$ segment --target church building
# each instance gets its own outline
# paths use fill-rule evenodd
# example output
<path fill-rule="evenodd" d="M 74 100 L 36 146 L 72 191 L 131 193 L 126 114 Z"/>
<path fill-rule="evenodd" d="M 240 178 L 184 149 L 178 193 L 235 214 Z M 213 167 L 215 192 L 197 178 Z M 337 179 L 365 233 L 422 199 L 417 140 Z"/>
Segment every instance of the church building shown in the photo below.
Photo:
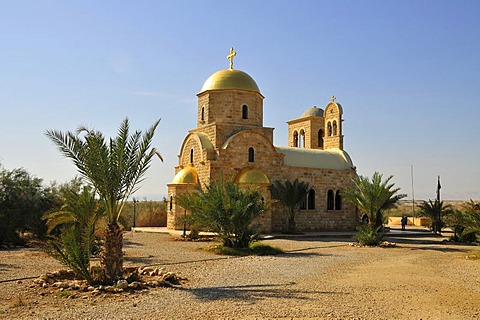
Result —
<path fill-rule="evenodd" d="M 288 121 L 288 146 L 274 146 L 273 141 L 273 128 L 263 126 L 263 96 L 257 84 L 251 76 L 244 72 L 233 68 L 233 59 L 236 54 L 231 47 L 228 57 L 230 61 L 230 68 L 214 72 L 204 83 L 198 95 L 197 127 L 189 131 L 180 149 L 179 161 L 173 181 L 167 185 L 168 189 L 167 227 L 171 229 L 180 229 L 184 227 L 180 220 L 186 213 L 185 209 L 176 204 L 175 195 L 193 192 L 197 186 L 203 186 L 210 181 L 222 177 L 226 179 L 233 178 L 235 183 L 258 186 L 268 204 L 271 200 L 270 187 L 274 181 L 294 180 L 298 179 L 309 183 L 311 189 L 295 218 L 297 231 L 354 230 L 357 221 L 355 207 L 342 200 L 342 191 L 352 186 L 352 180 L 356 175 L 356 169 L 350 157 L 343 149 L 342 119 L 343 109 L 333 96 L 324 109 L 316 107 L 307 108 L 297 119 Z M 278 204 L 273 205 L 257 219 L 262 233 L 286 231 L 288 224 L 288 217 L 285 209 Z"/>

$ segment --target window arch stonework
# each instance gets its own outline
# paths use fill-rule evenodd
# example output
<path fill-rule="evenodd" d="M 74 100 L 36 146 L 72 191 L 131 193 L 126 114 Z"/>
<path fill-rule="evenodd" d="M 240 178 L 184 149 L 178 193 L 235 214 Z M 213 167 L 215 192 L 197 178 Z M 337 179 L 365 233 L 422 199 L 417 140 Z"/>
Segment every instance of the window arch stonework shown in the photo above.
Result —
<path fill-rule="evenodd" d="M 335 210 L 342 210 L 342 198 L 340 190 L 337 190 L 335 194 Z"/>
<path fill-rule="evenodd" d="M 248 119 L 248 107 L 245 103 L 242 107 L 242 119 Z"/>
<path fill-rule="evenodd" d="M 305 148 L 305 131 L 302 129 L 299 134 L 298 145 L 301 148 Z"/>
<path fill-rule="evenodd" d="M 334 210 L 335 207 L 334 206 L 335 202 L 334 197 L 334 191 L 331 189 L 329 189 L 327 193 L 327 210 Z"/>
<path fill-rule="evenodd" d="M 255 160 L 254 148 L 252 147 L 251 146 L 248 150 L 248 162 L 254 162 Z"/>
<path fill-rule="evenodd" d="M 307 209 L 310 210 L 315 210 L 315 190 L 311 188 L 307 195 Z"/>
<path fill-rule="evenodd" d="M 324 133 L 322 129 L 319 129 L 318 134 L 318 146 L 319 148 L 323 148 L 324 146 Z"/>

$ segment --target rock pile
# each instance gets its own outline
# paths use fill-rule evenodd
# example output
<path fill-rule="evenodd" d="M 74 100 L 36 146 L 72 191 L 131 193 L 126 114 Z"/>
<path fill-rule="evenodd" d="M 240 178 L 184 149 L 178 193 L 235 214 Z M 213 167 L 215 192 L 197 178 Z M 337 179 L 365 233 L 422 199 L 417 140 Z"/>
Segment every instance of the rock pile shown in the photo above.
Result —
<path fill-rule="evenodd" d="M 120 279 L 113 285 L 104 285 L 100 284 L 96 285 L 88 284 L 87 280 L 80 280 L 76 279 L 74 271 L 64 269 L 44 274 L 35 279 L 30 287 L 39 287 L 43 289 L 59 289 L 56 291 L 60 292 L 69 290 L 87 294 L 96 295 L 103 293 L 118 293 L 127 291 L 132 292 L 132 291 L 158 287 L 176 287 L 181 286 L 182 281 L 187 280 L 171 272 L 166 272 L 164 268 L 144 267 L 126 267 L 124 270 L 124 279 Z M 76 295 L 68 295 L 73 297 Z"/>

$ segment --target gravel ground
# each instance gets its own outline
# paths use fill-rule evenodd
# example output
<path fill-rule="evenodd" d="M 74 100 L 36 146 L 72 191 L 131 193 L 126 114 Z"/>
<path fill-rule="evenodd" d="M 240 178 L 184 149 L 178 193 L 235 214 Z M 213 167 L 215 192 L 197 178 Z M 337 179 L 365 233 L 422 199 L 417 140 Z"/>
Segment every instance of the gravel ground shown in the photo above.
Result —
<path fill-rule="evenodd" d="M 33 280 L 28 280 L 0 283 L 0 318 L 13 319 L 276 319 L 480 319 L 480 261 L 465 260 L 466 253 L 479 247 L 429 243 L 428 239 L 399 243 L 393 248 L 360 248 L 350 246 L 348 240 L 323 238 L 315 239 L 273 239 L 265 242 L 289 252 L 278 256 L 220 257 L 199 249 L 213 244 L 208 242 L 186 242 L 173 240 L 169 235 L 145 233 L 125 233 L 126 265 L 150 265 L 161 266 L 188 279 L 180 288 L 157 288 L 134 293 L 109 294 L 100 296 L 71 299 L 59 296 L 56 292 L 45 291 L 42 296 L 39 289 L 28 288 Z M 0 251 L 0 280 L 33 276 L 60 268 L 59 264 L 43 253 L 33 249 L 22 249 L 10 251 Z"/>

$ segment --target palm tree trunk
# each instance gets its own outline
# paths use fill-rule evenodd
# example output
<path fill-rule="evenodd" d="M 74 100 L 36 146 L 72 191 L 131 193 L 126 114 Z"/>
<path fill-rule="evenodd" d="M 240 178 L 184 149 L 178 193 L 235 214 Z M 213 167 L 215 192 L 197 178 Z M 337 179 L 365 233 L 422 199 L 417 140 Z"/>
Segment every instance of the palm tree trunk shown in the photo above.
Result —
<path fill-rule="evenodd" d="M 122 231 L 120 227 L 116 222 L 108 223 L 104 237 L 104 245 L 102 250 L 101 261 L 101 266 L 103 270 L 104 276 L 103 280 L 107 283 L 113 283 L 121 277 L 123 273 L 123 235 Z"/>
<path fill-rule="evenodd" d="M 288 233 L 292 233 L 291 234 L 295 233 L 296 229 L 295 216 L 295 214 L 294 210 L 292 210 L 289 215 L 288 220 Z"/>

